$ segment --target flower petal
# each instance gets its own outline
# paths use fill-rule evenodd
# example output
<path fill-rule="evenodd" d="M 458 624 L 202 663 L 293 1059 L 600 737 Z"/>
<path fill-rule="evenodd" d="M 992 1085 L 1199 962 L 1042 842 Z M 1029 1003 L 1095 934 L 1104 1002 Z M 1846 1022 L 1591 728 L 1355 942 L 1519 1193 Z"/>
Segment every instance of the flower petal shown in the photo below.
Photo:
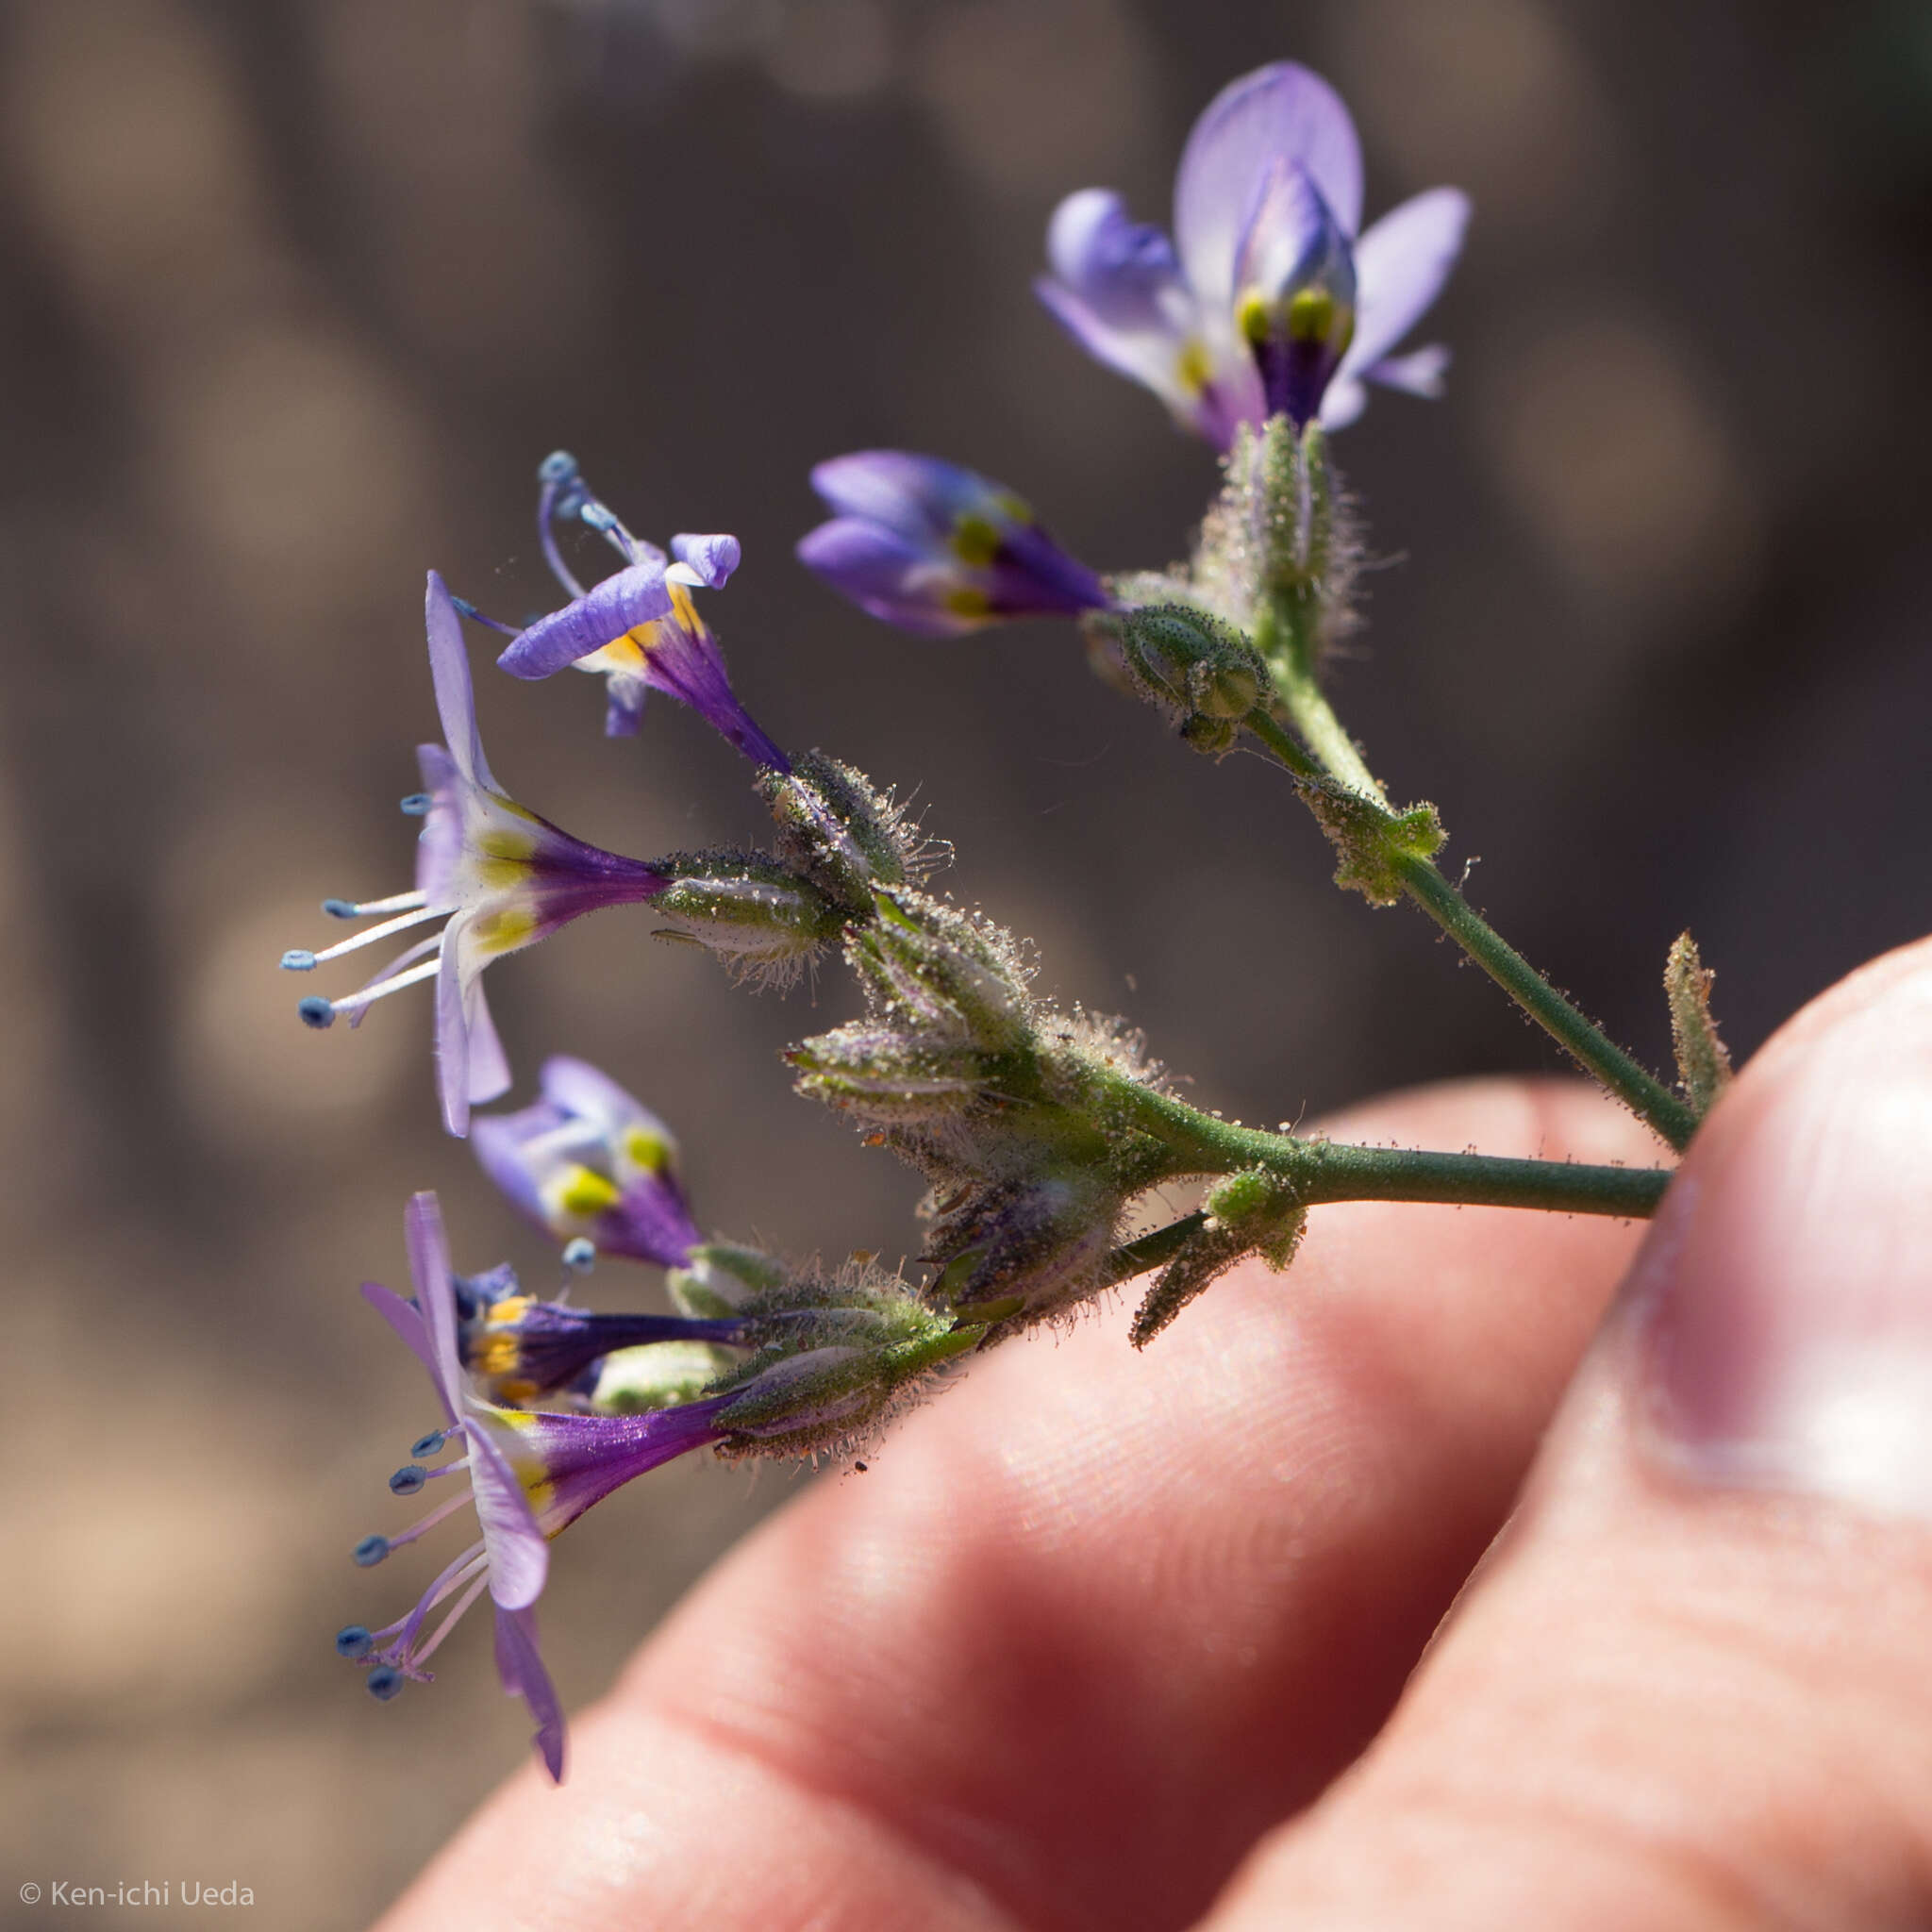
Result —
<path fill-rule="evenodd" d="M 458 1313 L 447 1240 L 436 1194 L 425 1191 L 412 1196 L 406 1210 L 406 1240 L 411 1276 L 416 1291 L 433 1380 L 453 1421 L 461 1414 L 465 1391 L 458 1339 Z"/>
<path fill-rule="evenodd" d="M 488 1103 L 507 1091 L 512 1084 L 512 1074 L 479 978 L 472 983 L 466 992 L 466 1021 L 468 1036 L 468 1097 L 473 1106 Z"/>
<path fill-rule="evenodd" d="M 613 1080 L 592 1065 L 573 1056 L 556 1055 L 545 1060 L 539 1077 L 543 1098 L 566 1114 L 582 1117 L 607 1135 L 614 1136 L 632 1126 L 641 1126 L 675 1148 L 666 1125 Z"/>
<path fill-rule="evenodd" d="M 953 612 L 934 597 L 932 586 L 946 575 L 943 566 L 935 562 L 929 534 L 912 538 L 866 516 L 841 515 L 808 532 L 795 547 L 799 559 L 872 616 L 924 636 L 937 638 L 960 636 L 980 627 L 989 618 Z"/>
<path fill-rule="evenodd" d="M 1435 300 L 1457 258 L 1471 210 L 1469 197 L 1457 189 L 1438 187 L 1409 199 L 1376 222 L 1356 242 L 1357 317 L 1356 334 L 1342 366 L 1345 375 L 1359 375 L 1387 356 Z"/>
<path fill-rule="evenodd" d="M 1318 418 L 1324 429 L 1333 430 L 1347 426 L 1358 418 L 1366 406 L 1367 396 L 1361 382 L 1344 373 L 1339 373 L 1325 390 Z"/>
<path fill-rule="evenodd" d="M 1426 399 L 1440 398 L 1443 391 L 1445 375 L 1452 358 L 1449 348 L 1437 342 L 1402 356 L 1386 358 L 1361 372 L 1368 380 Z"/>
<path fill-rule="evenodd" d="M 1346 108 L 1326 81 L 1296 63 L 1279 61 L 1241 78 L 1225 87 L 1195 123 L 1176 175 L 1174 233 L 1187 278 L 1205 306 L 1224 309 L 1232 304 L 1236 250 L 1260 178 L 1276 158 L 1295 162 L 1307 170 L 1344 232 L 1352 237 L 1360 224 L 1363 175 L 1358 141 Z"/>
<path fill-rule="evenodd" d="M 560 1702 L 539 1653 L 531 1611 L 509 1611 L 498 1607 L 495 1618 L 495 1653 L 498 1671 L 507 1693 L 523 1696 L 539 1726 L 532 1742 L 554 1783 L 560 1784 L 564 1777 L 565 1726 Z"/>
<path fill-rule="evenodd" d="M 360 1291 L 364 1298 L 386 1321 L 425 1367 L 443 1402 L 446 1420 L 453 1424 L 458 1419 L 443 1395 L 441 1368 L 429 1341 L 426 1326 L 420 1310 L 381 1284 L 363 1283 Z"/>
<path fill-rule="evenodd" d="M 441 721 L 450 756 L 461 775 L 492 790 L 496 788 L 482 749 L 476 723 L 470 668 L 459 618 L 446 586 L 439 572 L 428 572 L 425 599 L 425 624 L 434 689 Z"/>
<path fill-rule="evenodd" d="M 737 537 L 726 534 L 700 535 L 680 534 L 672 538 L 671 554 L 693 571 L 703 585 L 712 589 L 722 588 L 741 561 L 741 546 Z"/>
<path fill-rule="evenodd" d="M 851 453 L 820 462 L 810 473 L 811 485 L 836 517 L 867 520 L 924 546 L 948 539 L 958 517 L 1000 493 L 999 487 L 968 469 L 933 457 L 905 451 L 877 449 Z"/>
<path fill-rule="evenodd" d="M 637 628 L 665 616 L 673 608 L 662 559 L 648 559 L 630 565 L 600 582 L 583 597 L 528 625 L 498 657 L 498 667 L 526 681 L 542 678 L 605 647 Z"/>
<path fill-rule="evenodd" d="M 469 1039 L 459 941 L 468 920 L 459 912 L 451 919 L 445 929 L 437 989 L 435 1025 L 435 1051 L 441 1104 L 446 1131 L 457 1139 L 467 1136 L 470 1113 Z"/>
<path fill-rule="evenodd" d="M 469 1446 L 474 1500 L 489 1557 L 490 1593 L 496 1604 L 508 1610 L 525 1609 L 540 1596 L 547 1577 L 548 1546 L 519 1479 L 491 1432 L 497 1425 L 473 1414 L 464 1425 Z"/>

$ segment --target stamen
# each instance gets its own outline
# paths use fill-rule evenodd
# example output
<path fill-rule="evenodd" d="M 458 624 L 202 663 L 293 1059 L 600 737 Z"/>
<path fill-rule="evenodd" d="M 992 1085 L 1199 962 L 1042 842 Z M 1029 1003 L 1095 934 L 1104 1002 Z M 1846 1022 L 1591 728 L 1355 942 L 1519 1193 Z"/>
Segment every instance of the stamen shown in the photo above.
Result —
<path fill-rule="evenodd" d="M 331 1003 L 308 999 L 301 1004 L 302 1016 L 310 1025 L 326 1026 L 330 1020 L 310 1019 L 308 1008 L 316 1005 L 327 1008 L 331 1018 L 339 1014 L 358 1012 L 375 1002 L 405 987 L 434 976 L 441 968 L 440 958 L 432 958 L 403 972 L 379 980 L 367 988 Z"/>
<path fill-rule="evenodd" d="M 412 1463 L 396 1470 L 389 1479 L 389 1486 L 392 1493 L 399 1495 L 409 1495 L 419 1492 L 428 1479 L 428 1471 L 419 1464 Z"/>
<path fill-rule="evenodd" d="M 422 1437 L 411 1447 L 410 1454 L 413 1460 L 425 1461 L 440 1452 L 447 1439 L 447 1431 L 438 1430 Z"/>
<path fill-rule="evenodd" d="M 291 949 L 285 952 L 280 960 L 281 970 L 308 972 L 313 970 L 317 963 L 316 955 L 311 951 L 300 949 Z"/>
<path fill-rule="evenodd" d="M 452 596 L 451 602 L 454 608 L 463 617 L 503 635 L 514 638 L 522 634 L 518 627 L 489 617 L 467 600 Z"/>
<path fill-rule="evenodd" d="M 401 1692 L 407 1680 L 402 1672 L 390 1665 L 384 1664 L 372 1669 L 366 1680 L 366 1688 L 371 1695 L 381 1702 L 389 1702 Z"/>
<path fill-rule="evenodd" d="M 323 909 L 333 917 L 345 918 L 383 915 L 414 909 L 426 904 L 424 891 L 413 890 L 375 901 L 366 902 L 347 902 L 337 899 L 325 901 Z"/>
<path fill-rule="evenodd" d="M 387 1539 L 373 1537 L 364 1540 L 364 1544 L 357 1546 L 358 1551 L 371 1542 L 382 1543 L 382 1555 L 369 1557 L 368 1563 L 379 1562 L 383 1556 L 416 1541 L 454 1512 L 471 1501 L 471 1491 L 465 1489 L 430 1512 L 399 1535 Z M 364 1561 L 358 1554 L 358 1562 Z"/>
<path fill-rule="evenodd" d="M 298 1003 L 297 1011 L 304 1024 L 317 1030 L 325 1030 L 332 1024 L 336 1010 L 330 1002 L 318 996 L 308 996 Z"/>
<path fill-rule="evenodd" d="M 419 791 L 405 795 L 399 802 L 399 808 L 405 815 L 416 817 L 426 816 L 434 803 L 431 793 Z"/>
<path fill-rule="evenodd" d="M 374 1532 L 358 1542 L 351 1555 L 358 1567 L 372 1567 L 385 1560 L 391 1553 L 392 1546 L 391 1540 Z"/>
<path fill-rule="evenodd" d="M 375 1638 L 366 1626 L 349 1625 L 336 1633 L 335 1646 L 340 1656 L 357 1661 L 368 1656 L 375 1649 Z"/>
<path fill-rule="evenodd" d="M 420 905 L 318 952 L 291 952 L 284 955 L 282 964 L 285 970 L 305 971 L 422 924 L 428 919 L 445 916 L 442 911 Z"/>
<path fill-rule="evenodd" d="M 563 1249 L 561 1258 L 566 1268 L 577 1273 L 589 1273 L 594 1265 L 597 1252 L 594 1243 L 582 1236 L 571 1241 Z"/>
<path fill-rule="evenodd" d="M 413 1653 L 411 1663 L 418 1666 L 437 1650 L 450 1631 L 473 1605 L 489 1581 L 487 1570 L 475 1576 L 455 1606 L 426 1641 Z"/>

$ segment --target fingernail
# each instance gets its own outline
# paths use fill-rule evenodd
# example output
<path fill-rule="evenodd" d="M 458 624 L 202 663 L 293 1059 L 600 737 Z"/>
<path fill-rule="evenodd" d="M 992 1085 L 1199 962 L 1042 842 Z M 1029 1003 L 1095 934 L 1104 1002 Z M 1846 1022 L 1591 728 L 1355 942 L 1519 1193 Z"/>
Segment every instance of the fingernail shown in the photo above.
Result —
<path fill-rule="evenodd" d="M 1773 1488 L 1826 1496 L 1882 1512 L 1932 1518 L 1932 974 L 1893 980 L 1741 1081 L 1668 1199 L 1631 1284 L 1645 1410 L 1656 1448 L 1685 1475 L 1719 1486 Z"/>

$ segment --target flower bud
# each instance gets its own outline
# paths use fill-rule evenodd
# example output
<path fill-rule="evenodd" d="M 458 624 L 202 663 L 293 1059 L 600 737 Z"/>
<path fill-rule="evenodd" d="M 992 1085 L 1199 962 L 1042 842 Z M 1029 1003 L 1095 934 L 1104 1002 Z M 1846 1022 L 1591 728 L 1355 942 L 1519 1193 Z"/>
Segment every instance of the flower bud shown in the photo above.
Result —
<path fill-rule="evenodd" d="M 874 890 L 906 884 L 920 869 L 916 831 L 862 773 L 815 752 L 799 758 L 791 773 L 767 772 L 759 785 L 780 830 L 779 856 L 858 918 L 870 917 Z"/>
<path fill-rule="evenodd" d="M 876 920 L 848 938 L 847 959 L 890 1020 L 901 1023 L 912 1033 L 967 1041 L 991 1055 L 1018 1051 L 1029 1043 L 1031 1012 L 1023 972 L 1008 936 L 981 920 L 957 912 L 913 889 L 875 893 Z"/>
<path fill-rule="evenodd" d="M 1218 754 L 1229 748 L 1236 738 L 1232 726 L 1271 695 L 1271 682 L 1262 658 L 1236 629 L 1198 606 L 1176 602 L 1126 609 L 1111 620 L 1121 665 L 1141 692 L 1180 719 L 1183 736 L 1199 748 Z"/>
<path fill-rule="evenodd" d="M 864 1119 L 887 1124 L 925 1121 L 960 1112 L 980 1096 L 992 1071 L 986 1057 L 972 1045 L 932 1044 L 869 1023 L 857 1023 L 804 1041 L 785 1054 L 788 1061 L 799 1070 L 798 1091 Z"/>
<path fill-rule="evenodd" d="M 1124 1205 L 1121 1193 L 1091 1167 L 1071 1166 L 996 1183 L 975 1190 L 936 1217 L 924 1249 L 925 1259 L 946 1263 L 940 1289 L 952 1303 L 977 1303 L 1004 1293 L 1020 1297 L 1023 1305 L 1015 1320 L 1024 1324 L 1072 1306 L 1108 1285 L 1105 1270 Z"/>
<path fill-rule="evenodd" d="M 793 972 L 810 954 L 838 935 L 844 923 L 844 912 L 823 893 L 770 855 L 724 850 L 672 857 L 661 863 L 673 882 L 655 899 L 653 909 L 663 923 L 658 935 L 701 945 L 734 969 L 761 971 L 781 975 Z"/>

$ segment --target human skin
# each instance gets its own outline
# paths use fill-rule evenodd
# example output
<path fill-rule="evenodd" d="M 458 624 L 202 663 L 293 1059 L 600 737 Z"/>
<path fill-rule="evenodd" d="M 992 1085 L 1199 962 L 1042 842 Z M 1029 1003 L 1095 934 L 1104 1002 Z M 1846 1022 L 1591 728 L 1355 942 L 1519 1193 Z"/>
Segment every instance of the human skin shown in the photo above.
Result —
<path fill-rule="evenodd" d="M 496 1793 L 383 1923 L 383 1932 L 466 1926 L 784 1932 L 1348 1928 L 1907 1927 L 1932 1918 L 1932 944 L 1886 958 L 1809 1007 L 1756 1058 L 1700 1134 L 1649 1243 L 1637 1226 L 1494 1209 L 1360 1205 L 1318 1208 L 1291 1274 L 1241 1270 L 1215 1286 L 1142 1355 L 1126 1346 L 1124 1308 L 992 1356 L 879 1444 L 865 1472 L 817 1484 L 719 1565 L 574 1729 L 570 1783 L 554 1793 L 528 1769 Z M 1595 1161 L 1661 1159 L 1659 1142 L 1581 1087 L 1484 1081 L 1392 1097 L 1326 1124 L 1336 1137 Z"/>

